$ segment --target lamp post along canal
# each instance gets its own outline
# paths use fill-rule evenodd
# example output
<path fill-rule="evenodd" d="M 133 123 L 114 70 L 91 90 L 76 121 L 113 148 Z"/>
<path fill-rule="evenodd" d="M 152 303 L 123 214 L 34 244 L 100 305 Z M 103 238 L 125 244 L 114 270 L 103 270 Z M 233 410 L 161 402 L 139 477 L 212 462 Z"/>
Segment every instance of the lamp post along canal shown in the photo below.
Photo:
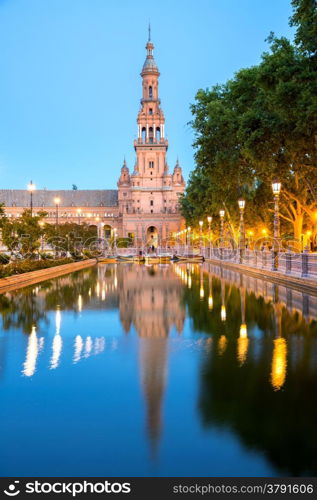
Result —
<path fill-rule="evenodd" d="M 209 247 L 209 259 L 211 256 L 211 227 L 212 217 L 210 216 L 207 217 L 208 227 L 208 231 Z"/>
<path fill-rule="evenodd" d="M 55 213 L 56 218 L 55 220 L 56 230 L 58 229 L 59 219 L 59 209 L 60 199 L 59 197 L 55 197 L 54 200 L 56 210 Z"/>
<path fill-rule="evenodd" d="M 240 216 L 239 237 L 239 262 L 242 263 L 244 254 L 245 246 L 245 233 L 244 222 L 244 218 L 245 200 L 243 199 L 239 199 L 238 202 L 240 212 Z"/>
<path fill-rule="evenodd" d="M 33 180 L 31 180 L 27 187 L 28 192 L 29 190 L 30 196 L 30 206 L 31 216 L 33 216 L 33 193 L 36 189 L 35 183 L 34 185 L 32 181 Z"/>
<path fill-rule="evenodd" d="M 81 213 L 82 211 L 79 207 L 77 210 L 78 220 L 78 224 L 79 226 L 81 222 L 80 219 Z"/>
<path fill-rule="evenodd" d="M 221 209 L 219 212 L 220 220 L 220 259 L 222 259 L 223 255 L 223 247 L 224 229 L 224 222 L 225 210 Z"/>
<path fill-rule="evenodd" d="M 201 219 L 199 222 L 199 232 L 200 230 L 199 234 L 200 248 L 200 252 L 202 255 L 202 232 L 203 222 Z"/>
<path fill-rule="evenodd" d="M 275 271 L 278 269 L 278 259 L 280 239 L 280 232 L 279 209 L 279 199 L 281 188 L 281 183 L 278 181 L 274 181 L 272 184 L 272 189 L 274 197 L 274 215 L 273 236 L 273 240 L 272 263 L 272 270 Z"/>

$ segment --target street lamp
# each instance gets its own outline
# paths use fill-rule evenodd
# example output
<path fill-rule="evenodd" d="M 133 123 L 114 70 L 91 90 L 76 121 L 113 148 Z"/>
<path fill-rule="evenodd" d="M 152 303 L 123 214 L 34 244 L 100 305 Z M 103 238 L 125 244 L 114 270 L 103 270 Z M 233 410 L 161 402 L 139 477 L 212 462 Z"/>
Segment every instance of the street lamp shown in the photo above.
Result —
<path fill-rule="evenodd" d="M 219 211 L 220 221 L 221 224 L 220 229 L 220 242 L 222 246 L 223 240 L 224 224 L 225 209 L 224 211 L 223 209 Z"/>
<path fill-rule="evenodd" d="M 210 216 L 207 217 L 208 227 L 208 236 L 210 242 L 211 240 L 211 227 L 212 217 Z"/>
<path fill-rule="evenodd" d="M 200 233 L 200 250 L 202 253 L 202 233 L 203 221 L 201 220 L 199 221 Z"/>
<path fill-rule="evenodd" d="M 78 225 L 80 225 L 81 221 L 80 220 L 80 216 L 82 211 L 79 207 L 76 211 L 78 216 Z"/>
<path fill-rule="evenodd" d="M 212 217 L 210 216 L 207 217 L 208 227 L 208 231 L 209 247 L 209 258 L 211 258 L 211 227 Z"/>
<path fill-rule="evenodd" d="M 274 197 L 274 230 L 273 234 L 274 238 L 273 244 L 272 265 L 272 270 L 276 271 L 278 268 L 278 256 L 279 246 L 280 232 L 279 209 L 279 197 L 281 189 L 281 183 L 278 181 L 272 181 L 272 189 Z"/>
<path fill-rule="evenodd" d="M 240 255 L 239 258 L 241 264 L 243 259 L 243 254 L 245 246 L 245 239 L 244 220 L 244 216 L 245 200 L 243 199 L 239 199 L 238 202 L 239 207 L 240 211 L 240 218 L 239 239 L 239 251 Z"/>
<path fill-rule="evenodd" d="M 43 253 L 44 245 L 44 238 L 43 233 L 44 221 L 40 221 L 39 224 L 39 225 L 41 228 L 41 234 L 40 238 L 41 244 L 41 250 Z"/>
<path fill-rule="evenodd" d="M 191 228 L 189 225 L 187 228 L 187 245 L 190 246 L 190 234 Z"/>
<path fill-rule="evenodd" d="M 117 245 L 117 228 L 114 228 L 113 233 L 114 231 L 114 248 L 116 251 Z"/>
<path fill-rule="evenodd" d="M 54 200 L 55 205 L 56 209 L 56 229 L 57 231 L 59 221 L 58 218 L 58 214 L 59 216 L 58 212 L 60 201 L 61 201 L 59 197 L 55 197 Z"/>
<path fill-rule="evenodd" d="M 32 181 L 33 180 L 31 180 L 27 187 L 28 192 L 29 190 L 30 196 L 30 205 L 31 217 L 33 214 L 33 193 L 36 189 L 35 183 L 34 185 Z"/>

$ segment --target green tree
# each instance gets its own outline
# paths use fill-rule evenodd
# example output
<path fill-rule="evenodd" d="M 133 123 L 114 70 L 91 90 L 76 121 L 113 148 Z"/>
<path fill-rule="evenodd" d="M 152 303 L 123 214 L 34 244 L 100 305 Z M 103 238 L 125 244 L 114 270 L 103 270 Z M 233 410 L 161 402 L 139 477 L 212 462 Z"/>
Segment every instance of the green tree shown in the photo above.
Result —
<path fill-rule="evenodd" d="M 272 208 L 272 195 L 270 188 L 271 181 L 278 176 L 282 183 L 281 208 L 282 228 L 287 233 L 291 228 L 296 239 L 300 239 L 304 225 L 311 227 L 317 206 L 316 134 L 317 126 L 317 76 L 316 65 L 311 56 L 304 52 L 299 37 L 295 46 L 284 38 L 276 39 L 272 33 L 269 38 L 270 50 L 263 54 L 261 63 L 257 66 L 241 70 L 224 85 L 218 85 L 209 90 L 199 90 L 192 108 L 193 119 L 191 123 L 195 133 L 195 153 L 196 167 L 190 178 L 185 195 L 181 201 L 183 214 L 190 223 L 196 222 L 201 216 L 214 213 L 224 206 L 234 226 L 237 222 L 237 198 L 242 195 L 251 203 L 247 203 L 246 216 L 247 222 L 256 223 L 267 216 L 267 207 Z M 299 26 L 297 33 L 306 14 L 297 10 L 294 15 Z M 316 2 L 306 2 L 316 15 Z M 297 1 L 292 5 L 306 3 Z"/>
<path fill-rule="evenodd" d="M 42 232 L 39 222 L 46 216 L 46 212 L 40 212 L 36 215 L 31 216 L 31 211 L 27 208 L 22 214 L 20 218 L 11 221 L 7 220 L 2 229 L 2 240 L 9 250 L 14 251 L 18 251 L 25 257 L 32 257 L 39 248 L 40 246 L 40 239 Z"/>
<path fill-rule="evenodd" d="M 292 0 L 292 5 L 294 10 L 293 15 L 290 20 L 290 25 L 296 27 L 297 29 L 295 37 L 295 41 L 302 51 L 311 56 L 316 56 L 317 50 L 317 15 L 316 0 Z"/>
<path fill-rule="evenodd" d="M 4 203 L 0 203 L 0 228 L 1 230 L 7 221 L 7 219 L 4 206 L 5 207 Z"/>
<path fill-rule="evenodd" d="M 81 224 L 66 222 L 57 226 L 50 224 L 45 224 L 43 231 L 46 242 L 50 243 L 54 246 L 57 246 L 59 250 L 66 252 L 67 251 L 74 255 L 77 255 L 81 253 L 82 249 L 86 248 L 96 239 L 97 235 L 96 226 L 91 226 L 85 223 Z"/>

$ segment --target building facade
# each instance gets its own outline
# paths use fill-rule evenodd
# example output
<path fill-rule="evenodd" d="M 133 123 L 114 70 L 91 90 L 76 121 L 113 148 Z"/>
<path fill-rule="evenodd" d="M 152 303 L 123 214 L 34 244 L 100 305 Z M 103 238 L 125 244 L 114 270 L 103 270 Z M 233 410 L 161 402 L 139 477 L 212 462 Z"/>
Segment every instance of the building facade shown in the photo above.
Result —
<path fill-rule="evenodd" d="M 137 118 L 137 138 L 134 142 L 136 157 L 134 168 L 131 174 L 125 160 L 123 164 L 118 182 L 118 190 L 34 190 L 32 194 L 33 213 L 41 211 L 47 212 L 47 222 L 55 223 L 57 214 L 59 223 L 68 222 L 85 222 L 98 227 L 99 236 L 111 237 L 116 232 L 117 237 L 130 238 L 137 244 L 147 244 L 157 246 L 170 240 L 173 233 L 181 230 L 185 226 L 179 210 L 179 197 L 184 192 L 185 184 L 178 160 L 171 174 L 166 159 L 168 144 L 165 134 L 165 120 L 159 97 L 159 78 L 160 74 L 153 55 L 154 46 L 149 36 L 146 46 L 146 58 L 141 72 L 142 82 L 142 92 L 141 105 Z M 8 217 L 19 217 L 23 210 L 30 207 L 31 195 L 27 190 L 0 190 L 0 202 L 4 203 Z"/>

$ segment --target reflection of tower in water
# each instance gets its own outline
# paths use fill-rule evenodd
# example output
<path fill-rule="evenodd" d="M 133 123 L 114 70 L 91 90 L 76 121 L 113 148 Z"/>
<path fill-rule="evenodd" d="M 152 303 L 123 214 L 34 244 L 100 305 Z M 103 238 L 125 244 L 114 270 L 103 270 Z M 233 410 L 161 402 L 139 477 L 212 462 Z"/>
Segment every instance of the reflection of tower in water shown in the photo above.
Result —
<path fill-rule="evenodd" d="M 161 411 L 166 383 L 167 373 L 167 360 L 168 338 L 171 329 L 174 325 L 178 333 L 182 333 L 185 317 L 185 311 L 181 304 L 181 295 L 182 285 L 171 267 L 161 268 L 157 271 L 155 267 L 135 266 L 122 266 L 118 271 L 118 283 L 120 310 L 120 318 L 126 333 L 133 325 L 139 335 L 140 363 L 141 380 L 147 408 L 147 428 L 153 452 L 156 450 L 161 431 Z"/>
<path fill-rule="evenodd" d="M 161 410 L 166 383 L 167 369 L 167 337 L 163 338 L 140 338 L 140 361 L 141 377 L 144 394 L 147 407 L 147 430 L 153 451 L 155 453 L 161 430 Z"/>

